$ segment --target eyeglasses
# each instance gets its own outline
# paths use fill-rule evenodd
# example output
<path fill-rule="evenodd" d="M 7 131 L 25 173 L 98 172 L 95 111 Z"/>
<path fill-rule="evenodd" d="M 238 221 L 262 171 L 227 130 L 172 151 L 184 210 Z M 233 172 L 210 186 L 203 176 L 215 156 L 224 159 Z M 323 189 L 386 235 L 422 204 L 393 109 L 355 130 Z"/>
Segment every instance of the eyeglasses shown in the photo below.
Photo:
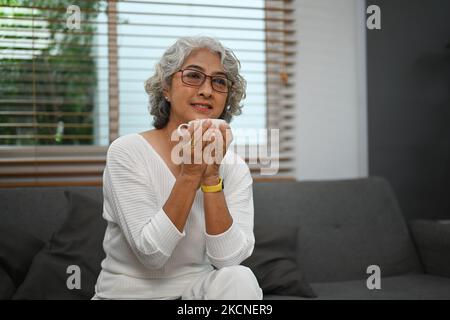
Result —
<path fill-rule="evenodd" d="M 181 78 L 183 83 L 190 86 L 198 87 L 202 86 L 207 77 L 211 79 L 211 85 L 214 90 L 223 93 L 228 93 L 228 92 L 232 85 L 232 81 L 222 75 L 215 75 L 211 76 L 204 73 L 200 71 L 191 69 L 182 69 L 177 72 L 182 72 Z"/>

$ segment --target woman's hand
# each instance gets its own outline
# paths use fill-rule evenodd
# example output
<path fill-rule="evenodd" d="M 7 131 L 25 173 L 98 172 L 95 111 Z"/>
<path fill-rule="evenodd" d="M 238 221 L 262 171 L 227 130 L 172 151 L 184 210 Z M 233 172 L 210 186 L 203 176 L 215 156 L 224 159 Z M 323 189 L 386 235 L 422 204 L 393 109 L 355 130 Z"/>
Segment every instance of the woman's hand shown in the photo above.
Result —
<path fill-rule="evenodd" d="M 221 124 L 219 128 L 211 128 L 211 121 L 204 121 L 201 127 L 194 127 L 194 123 L 190 125 L 185 133 L 184 140 L 188 142 L 183 148 L 183 157 L 184 161 L 182 162 L 180 175 L 192 179 L 199 187 L 201 183 L 208 185 L 216 185 L 219 180 L 219 170 L 220 164 L 224 157 L 227 150 L 233 139 L 229 124 Z"/>
<path fill-rule="evenodd" d="M 211 157 L 212 155 L 214 162 L 208 165 L 203 175 L 201 183 L 205 185 L 216 185 L 219 180 L 219 170 L 220 164 L 224 157 L 233 138 L 230 126 L 227 124 L 221 124 L 218 129 L 210 129 L 215 133 L 211 133 L 212 139 L 210 146 L 213 146 L 214 144 L 217 149 L 221 148 L 221 152 L 215 153 L 216 148 L 212 150 Z M 220 141 L 216 141 L 216 139 L 220 139 Z"/>
<path fill-rule="evenodd" d="M 200 186 L 201 180 L 207 168 L 207 164 L 203 158 L 203 150 L 210 142 L 202 138 L 206 132 L 211 126 L 211 121 L 204 121 L 201 126 L 194 127 L 194 123 L 191 123 L 186 132 L 183 140 L 187 141 L 187 143 L 183 148 L 183 157 L 184 161 L 181 163 L 181 167 L 180 176 L 182 176 L 190 178 L 198 184 L 198 188 Z"/>

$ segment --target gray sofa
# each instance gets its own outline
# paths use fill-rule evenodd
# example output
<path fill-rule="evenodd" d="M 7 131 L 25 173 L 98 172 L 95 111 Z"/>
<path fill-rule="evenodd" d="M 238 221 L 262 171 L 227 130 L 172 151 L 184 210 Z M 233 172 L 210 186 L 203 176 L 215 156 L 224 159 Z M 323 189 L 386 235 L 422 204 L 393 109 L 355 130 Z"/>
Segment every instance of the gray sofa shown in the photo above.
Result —
<path fill-rule="evenodd" d="M 450 299 L 450 226 L 436 221 L 415 221 L 410 224 L 405 221 L 389 184 L 383 178 L 375 178 L 330 181 L 254 183 L 255 227 L 264 226 L 280 231 L 284 226 L 297 229 L 294 252 L 297 266 L 319 299 Z M 101 203 L 103 190 L 97 187 L 53 187 L 39 188 L 0 189 L 0 222 L 10 230 L 15 227 L 48 245 L 48 241 L 61 241 L 61 236 L 56 240 L 54 235 L 67 218 L 68 203 L 66 190 L 82 194 Z M 33 284 L 26 273 L 34 264 L 33 257 L 25 257 L 22 275 L 14 277 L 16 290 L 20 292 L 22 280 L 28 285 L 19 295 L 11 291 L 9 297 L 18 299 L 33 298 L 55 299 L 60 297 L 57 293 L 45 292 L 38 296 L 27 296 L 27 291 Z M 367 274 L 367 268 L 372 265 L 379 266 L 381 289 L 368 289 L 367 280 L 372 274 Z M 89 298 L 98 269 L 90 268 L 90 283 L 82 285 L 88 292 L 75 298 Z M 265 299 L 305 299 L 304 297 L 270 293 L 265 295 Z M 0 245 L 0 265 L 8 265 L 8 253 L 3 252 Z M 69 228 L 72 235 L 85 228 Z M 100 240 L 104 230 L 98 230 L 97 236 Z M 64 249 L 58 253 L 61 258 L 66 255 Z M 36 245 L 35 254 L 44 248 Z M 92 226 L 92 222 L 83 222 L 87 226 Z M 21 239 L 16 242 L 19 251 Z M 77 240 L 83 246 L 85 242 Z M 62 248 L 71 248 L 66 244 Z M 95 261 L 101 261 L 101 256 Z"/>
<path fill-rule="evenodd" d="M 265 183 L 256 185 L 254 189 L 255 212 L 257 223 L 269 225 L 294 225 L 298 227 L 296 258 L 300 268 L 319 299 L 450 299 L 450 224 L 442 224 L 437 221 L 418 220 L 406 223 L 391 187 L 385 179 L 378 177 L 371 178 L 336 181 L 297 182 L 275 184 Z M 379 266 L 381 273 L 381 289 L 368 290 L 367 281 L 372 274 L 367 272 L 367 268 L 372 265 Z M 297 297 L 266 296 L 267 299 L 302 299 Z"/>

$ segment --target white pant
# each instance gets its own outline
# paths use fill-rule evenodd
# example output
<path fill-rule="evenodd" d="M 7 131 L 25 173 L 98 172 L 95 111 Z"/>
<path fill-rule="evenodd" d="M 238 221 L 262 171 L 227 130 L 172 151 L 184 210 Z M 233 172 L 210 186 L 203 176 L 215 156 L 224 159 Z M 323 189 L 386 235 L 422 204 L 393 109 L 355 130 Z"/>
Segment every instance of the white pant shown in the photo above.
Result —
<path fill-rule="evenodd" d="M 184 300 L 262 300 L 263 295 L 256 278 L 251 270 L 247 267 L 239 265 L 235 266 L 225 267 L 220 269 L 211 271 L 201 276 L 190 284 L 183 293 L 182 298 Z"/>
<path fill-rule="evenodd" d="M 187 286 L 183 293 L 181 299 L 186 300 L 262 300 L 263 294 L 255 276 L 249 268 L 244 266 L 239 265 L 237 266 L 225 267 L 217 270 L 213 270 L 202 275 Z M 103 300 L 106 298 L 103 298 L 96 295 L 91 300 Z M 166 299 L 175 299 L 178 297 L 169 297 Z"/>

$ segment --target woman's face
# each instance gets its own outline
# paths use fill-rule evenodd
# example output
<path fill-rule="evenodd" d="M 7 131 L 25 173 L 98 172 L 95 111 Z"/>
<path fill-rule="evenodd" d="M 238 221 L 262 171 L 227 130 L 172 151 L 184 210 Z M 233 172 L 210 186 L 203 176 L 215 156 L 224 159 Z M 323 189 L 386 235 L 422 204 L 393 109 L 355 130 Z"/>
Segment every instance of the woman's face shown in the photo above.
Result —
<path fill-rule="evenodd" d="M 172 77 L 171 86 L 164 91 L 165 96 L 168 97 L 171 104 L 171 110 L 169 122 L 176 124 L 185 123 L 191 120 L 197 119 L 218 118 L 224 110 L 227 97 L 227 93 L 222 93 L 213 89 L 211 85 L 211 78 L 206 78 L 203 84 L 199 87 L 190 86 L 182 82 L 182 72 L 177 72 Z M 208 75 L 225 75 L 220 59 L 219 55 L 206 49 L 195 49 L 188 57 L 181 68 L 182 70 L 187 68 L 200 71 Z"/>

